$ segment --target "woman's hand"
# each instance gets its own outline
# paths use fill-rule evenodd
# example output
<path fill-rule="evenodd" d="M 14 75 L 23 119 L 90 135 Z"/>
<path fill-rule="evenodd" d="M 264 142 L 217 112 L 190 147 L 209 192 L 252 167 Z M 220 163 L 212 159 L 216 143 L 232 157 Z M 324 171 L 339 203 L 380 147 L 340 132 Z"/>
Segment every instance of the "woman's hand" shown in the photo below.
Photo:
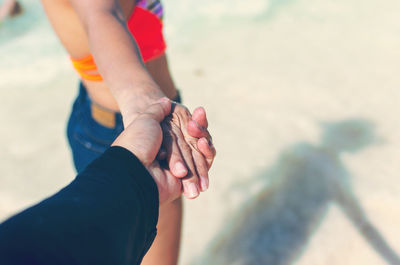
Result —
<path fill-rule="evenodd" d="M 159 193 L 159 197 L 160 205 L 178 198 L 182 192 L 181 181 L 173 176 L 166 170 L 161 168 L 155 159 L 162 143 L 162 137 L 163 137 L 160 123 L 171 111 L 171 102 L 166 98 L 162 98 L 156 103 L 151 105 L 144 111 L 138 114 L 135 120 L 131 122 L 121 134 L 117 138 L 111 146 L 120 146 L 125 148 L 132 152 L 143 164 L 146 167 L 156 183 Z"/>
<path fill-rule="evenodd" d="M 169 170 L 176 178 L 182 178 L 183 190 L 185 196 L 190 199 L 196 198 L 200 193 L 200 191 L 206 191 L 209 185 L 208 172 L 216 154 L 215 148 L 213 146 L 211 136 L 207 130 L 208 124 L 205 112 L 203 108 L 197 108 L 193 113 L 193 118 L 185 106 L 173 102 L 171 114 L 162 123 L 163 133 L 164 137 L 162 146 L 163 154 L 160 154 L 160 158 L 166 157 Z"/>

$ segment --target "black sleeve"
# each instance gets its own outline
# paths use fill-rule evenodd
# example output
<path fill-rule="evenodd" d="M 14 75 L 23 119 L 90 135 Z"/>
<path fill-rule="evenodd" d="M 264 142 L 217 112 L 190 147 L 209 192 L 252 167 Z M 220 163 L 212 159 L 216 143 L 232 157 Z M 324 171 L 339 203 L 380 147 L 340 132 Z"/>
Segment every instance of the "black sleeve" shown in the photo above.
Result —
<path fill-rule="evenodd" d="M 156 185 L 146 169 L 132 153 L 121 147 L 112 147 L 88 166 L 76 179 L 63 189 L 49 198 L 9 219 L 0 225 L 0 264 L 4 265 L 15 264 L 28 264 L 32 265 L 87 264 L 96 265 L 107 264 L 112 265 L 139 264 L 152 243 L 156 234 L 156 226 L 158 218 L 158 193 Z"/>

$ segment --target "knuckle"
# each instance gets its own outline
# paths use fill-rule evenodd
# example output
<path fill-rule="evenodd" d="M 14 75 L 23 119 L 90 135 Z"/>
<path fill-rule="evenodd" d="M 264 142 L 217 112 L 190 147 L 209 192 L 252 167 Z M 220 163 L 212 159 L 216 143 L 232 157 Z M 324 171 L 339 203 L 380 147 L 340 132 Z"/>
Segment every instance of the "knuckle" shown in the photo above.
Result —
<path fill-rule="evenodd" d="M 185 135 L 184 137 L 186 142 L 191 148 L 192 149 L 193 149 L 198 151 L 197 145 L 198 141 L 198 139 L 189 135 Z"/>
<path fill-rule="evenodd" d="M 189 109 L 185 106 L 181 104 L 177 104 L 176 109 L 175 107 L 176 112 L 181 113 L 179 114 L 190 115 L 190 113 Z"/>
<path fill-rule="evenodd" d="M 183 111 L 184 111 L 186 115 L 190 115 L 190 111 L 189 110 L 186 106 L 182 105 L 183 109 Z"/>
<path fill-rule="evenodd" d="M 198 178 L 192 175 L 192 176 L 189 177 L 183 180 L 183 182 L 190 183 L 196 183 L 198 182 Z"/>
<path fill-rule="evenodd" d="M 187 153 L 191 153 L 192 149 L 190 145 L 187 144 L 182 141 L 180 144 L 180 147 L 183 152 Z"/>
<path fill-rule="evenodd" d="M 155 112 L 153 113 L 164 113 L 163 107 L 159 104 L 155 104 L 153 108 L 155 109 L 151 110 Z"/>
<path fill-rule="evenodd" d="M 181 120 L 178 114 L 177 113 L 173 113 L 171 116 L 170 122 L 179 126 L 180 126 L 181 122 L 180 122 Z"/>
<path fill-rule="evenodd" d="M 188 144 L 192 150 L 197 151 L 195 152 L 199 152 L 198 147 L 197 149 L 197 144 L 195 142 L 191 141 L 189 141 Z"/>

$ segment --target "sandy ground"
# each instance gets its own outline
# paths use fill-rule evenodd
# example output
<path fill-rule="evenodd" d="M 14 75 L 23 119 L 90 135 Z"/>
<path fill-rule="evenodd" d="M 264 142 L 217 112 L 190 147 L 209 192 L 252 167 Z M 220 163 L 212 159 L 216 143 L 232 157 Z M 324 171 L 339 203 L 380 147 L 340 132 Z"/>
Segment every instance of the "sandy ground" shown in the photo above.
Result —
<path fill-rule="evenodd" d="M 200 104 L 208 110 L 210 127 L 219 154 L 211 173 L 211 189 L 196 200 L 186 202 L 181 260 L 181 264 L 207 263 L 216 264 L 265 264 L 266 256 L 270 255 L 270 264 L 386 264 L 384 257 L 392 257 L 392 264 L 398 264 L 394 252 L 400 252 L 400 186 L 398 181 L 400 169 L 400 149 L 399 100 L 400 24 L 398 20 L 400 2 L 393 0 L 382 2 L 376 0 L 360 1 L 337 1 L 297 0 L 278 7 L 265 18 L 250 20 L 241 18 L 226 22 L 210 21 L 202 26 L 197 25 L 198 34 L 190 40 L 183 38 L 176 42 L 169 34 L 169 51 L 172 70 L 177 83 L 183 92 L 184 102 L 192 109 Z M 77 78 L 69 66 L 65 56 L 51 54 L 37 58 L 34 69 L 1 59 L 0 122 L 0 218 L 2 219 L 52 193 L 70 181 L 74 174 L 65 136 L 65 122 L 76 90 Z M 335 195 L 312 197 L 320 180 L 326 186 L 341 184 L 363 210 L 362 221 L 354 221 Z M 298 218 L 314 214 L 313 208 L 323 197 L 324 203 L 317 204 L 322 209 L 316 219 L 309 220 L 294 230 L 284 230 L 286 224 L 299 223 Z M 273 179 L 288 181 L 299 176 L 304 180 L 314 179 L 309 186 L 291 190 L 290 185 L 274 185 Z M 327 149 L 337 151 L 334 155 L 326 156 L 320 155 L 323 133 L 329 133 L 336 140 L 329 141 Z M 229 263 L 220 257 L 236 248 L 249 250 Z M 349 120 L 348 131 L 344 136 L 326 125 Z M 376 239 L 366 240 L 365 223 L 377 230 L 384 242 Z M 365 134 L 377 136 L 362 142 L 351 152 L 341 152 Z M 42 40 L 51 47 L 58 46 L 47 27 L 49 39 Z M 250 241 L 240 234 L 240 230 L 259 235 Z M 272 201 L 263 201 L 256 195 L 271 192 Z M 54 68 L 46 68 L 45 60 L 60 61 Z M 306 152 L 298 151 L 297 147 L 301 142 L 309 147 Z M 300 238 L 293 233 L 302 228 L 307 229 Z M 280 235 L 290 242 L 297 240 L 295 245 L 279 241 Z M 30 78 L 28 82 L 17 75 L 22 71 Z M 372 123 L 371 127 L 356 127 L 364 122 Z M 279 232 L 269 241 L 272 228 Z M 15 43 L 24 49 L 24 38 Z M 34 43 L 29 48 L 33 50 L 42 44 Z M 235 225 L 238 216 L 245 221 Z M 251 257 L 258 257 L 259 262 L 251 261 Z M 346 179 L 339 174 L 346 170 Z M 277 251 L 272 256 L 270 248 Z M 296 196 L 284 195 L 294 192 Z M 0 55 L 6 56 L 4 49 Z M 278 255 L 291 257 L 285 259 Z"/>

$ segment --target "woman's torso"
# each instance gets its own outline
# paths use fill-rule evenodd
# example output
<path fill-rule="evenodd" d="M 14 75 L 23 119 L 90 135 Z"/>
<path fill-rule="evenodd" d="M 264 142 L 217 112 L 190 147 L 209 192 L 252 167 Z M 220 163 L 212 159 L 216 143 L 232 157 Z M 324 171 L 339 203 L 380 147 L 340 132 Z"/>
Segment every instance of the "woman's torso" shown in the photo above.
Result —
<path fill-rule="evenodd" d="M 88 39 L 82 23 L 69 0 L 42 0 L 43 5 L 51 24 L 64 47 L 72 58 L 81 58 L 87 56 L 90 52 Z M 83 80 L 91 99 L 97 103 L 107 108 L 115 111 L 119 111 L 117 103 L 112 95 L 110 90 L 104 82 L 96 82 L 85 80 Z M 120 6 L 127 20 L 135 7 L 135 0 L 120 0 Z"/>

